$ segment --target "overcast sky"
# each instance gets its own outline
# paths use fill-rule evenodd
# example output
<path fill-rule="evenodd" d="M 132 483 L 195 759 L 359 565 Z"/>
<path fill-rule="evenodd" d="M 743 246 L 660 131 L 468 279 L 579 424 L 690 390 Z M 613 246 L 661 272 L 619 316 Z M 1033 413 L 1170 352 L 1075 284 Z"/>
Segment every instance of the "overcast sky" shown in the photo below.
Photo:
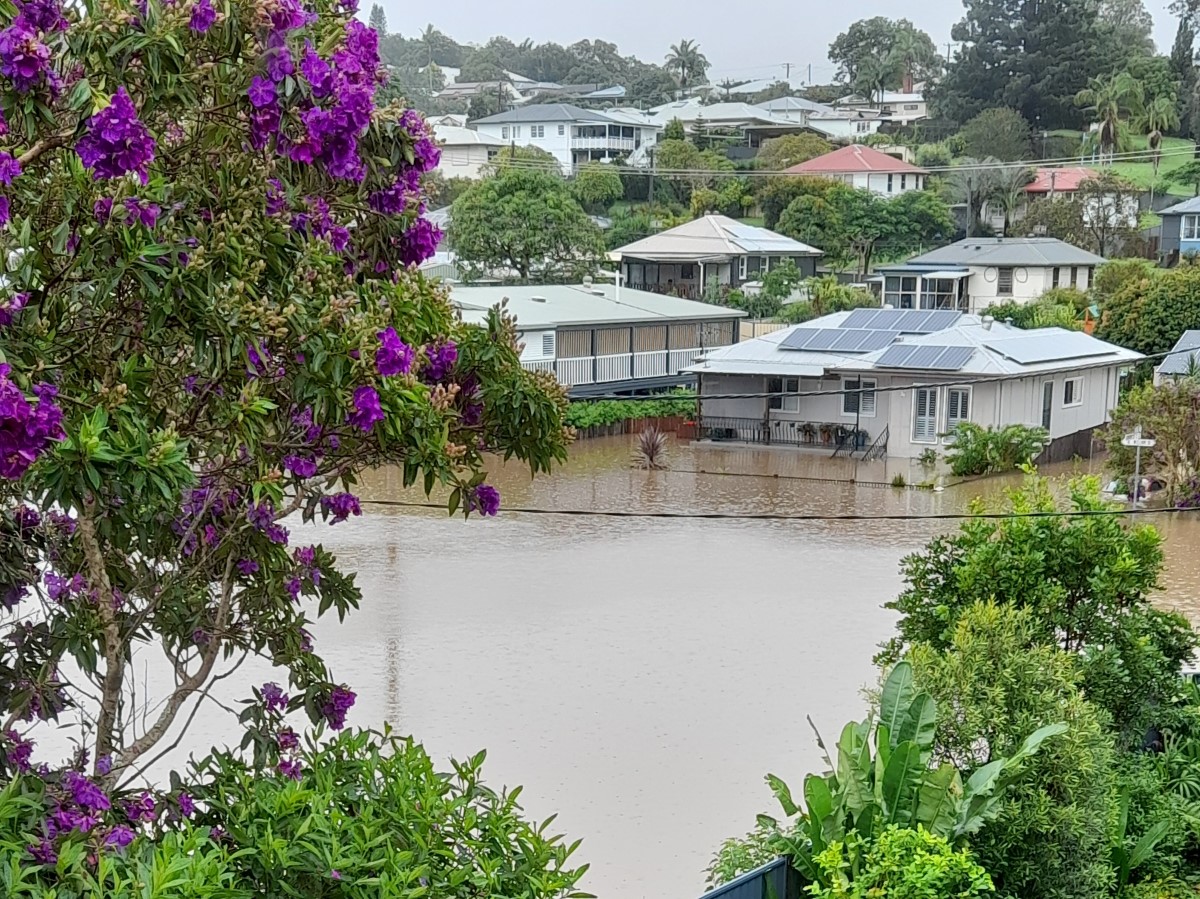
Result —
<path fill-rule="evenodd" d="M 906 17 L 930 34 L 944 51 L 952 25 L 962 17 L 961 0 L 919 0 L 902 6 L 893 0 L 820 0 L 798 3 L 793 0 L 757 0 L 751 3 L 704 0 L 570 0 L 510 0 L 503 2 L 468 0 L 426 6 L 418 13 L 412 3 L 382 0 L 390 31 L 413 36 L 429 22 L 461 43 L 482 42 L 499 33 L 519 42 L 528 36 L 536 42 L 553 41 L 566 45 L 581 39 L 602 39 L 616 43 L 623 54 L 661 63 L 669 45 L 683 38 L 696 39 L 713 66 L 713 78 L 759 79 L 784 75 L 783 63 L 793 63 L 793 76 L 811 64 L 814 83 L 829 82 L 835 73 L 826 56 L 829 43 L 854 20 L 873 16 Z M 1170 0 L 1144 0 L 1155 21 L 1154 36 L 1161 52 L 1169 52 L 1176 26 L 1166 9 Z M 362 15 L 369 11 L 371 0 L 361 0 Z"/>

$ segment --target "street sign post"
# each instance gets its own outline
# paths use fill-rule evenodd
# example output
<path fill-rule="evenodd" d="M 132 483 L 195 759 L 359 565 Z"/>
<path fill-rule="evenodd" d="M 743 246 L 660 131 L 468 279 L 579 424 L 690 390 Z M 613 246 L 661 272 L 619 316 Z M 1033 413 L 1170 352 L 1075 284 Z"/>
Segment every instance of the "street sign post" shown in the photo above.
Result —
<path fill-rule="evenodd" d="M 1137 508 L 1139 497 L 1141 480 L 1140 475 L 1140 457 L 1142 448 L 1153 448 L 1156 444 L 1156 440 L 1152 438 L 1143 438 L 1142 429 L 1140 425 L 1134 428 L 1133 432 L 1124 436 L 1121 444 L 1127 447 L 1135 448 L 1135 475 L 1133 484 L 1132 499 L 1133 507 Z"/>

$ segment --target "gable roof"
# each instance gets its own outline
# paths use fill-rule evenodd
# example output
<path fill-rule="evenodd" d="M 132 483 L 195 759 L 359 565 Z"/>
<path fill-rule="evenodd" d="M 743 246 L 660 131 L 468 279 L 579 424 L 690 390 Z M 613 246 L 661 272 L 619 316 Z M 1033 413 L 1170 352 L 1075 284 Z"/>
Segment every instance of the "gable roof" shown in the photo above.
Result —
<path fill-rule="evenodd" d="M 1176 215 L 1200 213 L 1200 197 L 1195 197 L 1177 204 L 1159 212 L 1159 216 L 1170 215 Z"/>
<path fill-rule="evenodd" d="M 622 287 L 618 295 L 615 284 L 598 283 L 591 285 L 450 286 L 450 301 L 462 311 L 463 320 L 470 322 L 483 321 L 489 309 L 507 299 L 507 311 L 515 317 L 519 329 L 549 329 L 565 326 L 600 325 L 609 323 L 664 322 L 675 320 L 730 320 L 746 316 L 740 310 Z"/>
<path fill-rule="evenodd" d="M 933 376 L 976 377 L 1003 376 L 1074 370 L 1093 366 L 1131 363 L 1143 358 L 1141 354 L 1079 332 L 1059 328 L 1021 329 L 975 315 L 945 316 L 943 327 L 929 333 L 902 335 L 899 339 L 869 353 L 846 353 L 783 348 L 784 342 L 796 342 L 798 332 L 845 328 L 852 312 L 840 312 L 730 346 L 711 349 L 685 371 L 704 374 L 748 374 L 820 377 L 831 371 L 904 373 L 918 381 Z M 955 371 L 879 364 L 885 353 L 897 346 L 928 347 L 927 356 L 938 356 L 938 348 L 963 347 L 957 354 L 966 361 Z M 1039 360 L 1022 363 L 1017 358 Z"/>
<path fill-rule="evenodd" d="M 524 106 L 475 120 L 473 124 L 541 123 L 550 122 L 609 122 L 608 118 L 600 113 L 588 110 L 569 104 L 545 104 L 541 105 Z"/>
<path fill-rule="evenodd" d="M 782 97 L 757 104 L 759 108 L 775 113 L 819 113 L 831 115 L 836 113 L 833 107 L 811 101 L 801 97 Z"/>
<path fill-rule="evenodd" d="M 449 125 L 439 125 L 434 127 L 434 136 L 438 143 L 445 147 L 476 145 L 493 146 L 507 146 L 508 142 L 493 135 L 488 135 L 469 128 Z"/>
<path fill-rule="evenodd" d="M 698 122 L 713 123 L 731 123 L 749 125 L 771 125 L 783 127 L 802 127 L 803 123 L 766 109 L 743 102 L 730 101 L 706 105 L 683 102 L 655 111 L 655 120 L 664 124 L 676 119 L 686 124 L 694 124 Z"/>
<path fill-rule="evenodd" d="M 764 228 L 748 225 L 721 215 L 707 215 L 619 248 L 615 251 L 615 255 L 658 260 L 705 261 L 749 254 L 819 256 L 822 251 Z"/>
<path fill-rule="evenodd" d="M 1069 192 L 1077 190 L 1083 181 L 1096 178 L 1099 173 L 1092 169 L 1084 167 L 1063 167 L 1061 168 L 1036 168 L 1034 180 L 1024 188 L 1026 193 L 1049 193 L 1052 189 L 1056 192 Z"/>
<path fill-rule="evenodd" d="M 1200 330 L 1186 330 L 1172 349 L 1171 354 L 1165 357 L 1156 370 L 1159 374 L 1174 375 L 1187 375 L 1192 368 L 1194 359 L 1196 365 L 1200 363 Z"/>
<path fill-rule="evenodd" d="M 894 174 L 928 174 L 927 170 L 908 163 L 863 144 L 852 144 L 794 166 L 785 171 L 790 174 L 852 174 L 871 173 Z"/>
<path fill-rule="evenodd" d="M 908 262 L 912 264 L 994 266 L 1053 266 L 1074 265 L 1095 266 L 1107 261 L 1102 257 L 1054 238 L 980 238 L 966 239 L 912 258 Z"/>

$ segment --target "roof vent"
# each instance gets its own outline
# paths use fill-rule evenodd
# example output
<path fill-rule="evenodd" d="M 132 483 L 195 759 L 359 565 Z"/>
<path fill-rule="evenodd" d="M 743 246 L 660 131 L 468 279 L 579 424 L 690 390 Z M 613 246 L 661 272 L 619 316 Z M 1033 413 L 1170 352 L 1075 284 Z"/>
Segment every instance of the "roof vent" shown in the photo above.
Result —
<path fill-rule="evenodd" d="M 539 295 L 535 295 L 530 298 L 532 302 L 542 303 L 547 303 L 547 298 Z"/>
<path fill-rule="evenodd" d="M 894 309 L 894 305 L 890 303 L 884 303 L 882 307 L 884 309 Z"/>
<path fill-rule="evenodd" d="M 604 289 L 599 287 L 597 287 L 590 290 L 590 292 L 594 295 L 602 297 L 606 295 Z"/>
<path fill-rule="evenodd" d="M 995 321 L 993 316 L 989 315 L 984 315 L 981 319 L 981 323 L 985 330 L 990 330 L 992 325 Z"/>
<path fill-rule="evenodd" d="M 582 279 L 582 283 L 584 287 L 590 289 L 593 283 L 593 278 L 590 276 L 586 276 Z"/>

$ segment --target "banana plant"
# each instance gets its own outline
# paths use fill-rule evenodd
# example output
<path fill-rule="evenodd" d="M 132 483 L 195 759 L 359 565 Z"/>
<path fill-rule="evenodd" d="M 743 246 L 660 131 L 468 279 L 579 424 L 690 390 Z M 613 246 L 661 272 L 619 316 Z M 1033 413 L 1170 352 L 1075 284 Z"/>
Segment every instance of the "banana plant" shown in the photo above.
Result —
<path fill-rule="evenodd" d="M 1128 791 L 1124 791 L 1120 796 L 1117 832 L 1111 852 L 1111 860 L 1116 873 L 1117 885 L 1116 896 L 1122 895 L 1129 882 L 1131 874 L 1148 859 L 1157 845 L 1167 834 L 1171 826 L 1170 820 L 1161 820 L 1149 828 L 1137 841 L 1131 850 L 1126 844 L 1129 797 Z"/>
<path fill-rule="evenodd" d="M 991 760 L 964 778 L 949 761 L 932 767 L 938 707 L 931 695 L 915 690 L 911 665 L 900 661 L 889 674 L 881 694 L 878 716 L 845 725 L 836 746 L 836 761 L 831 757 L 819 733 L 816 738 L 830 768 L 824 775 L 811 774 L 804 780 L 803 805 L 795 801 L 785 781 L 770 773 L 766 779 L 787 817 L 795 819 L 795 827 L 781 829 L 781 848 L 808 880 L 828 886 L 814 859 L 831 843 L 856 833 L 868 846 L 888 825 L 923 829 L 955 841 L 975 833 L 1000 813 L 1004 792 L 1017 776 L 1024 761 L 1038 751 L 1044 741 L 1067 731 L 1066 723 L 1049 724 L 1030 734 L 1012 756 Z M 853 879 L 859 858 L 851 857 L 847 875 Z M 762 823 L 776 824 L 772 818 L 760 816 Z"/>

